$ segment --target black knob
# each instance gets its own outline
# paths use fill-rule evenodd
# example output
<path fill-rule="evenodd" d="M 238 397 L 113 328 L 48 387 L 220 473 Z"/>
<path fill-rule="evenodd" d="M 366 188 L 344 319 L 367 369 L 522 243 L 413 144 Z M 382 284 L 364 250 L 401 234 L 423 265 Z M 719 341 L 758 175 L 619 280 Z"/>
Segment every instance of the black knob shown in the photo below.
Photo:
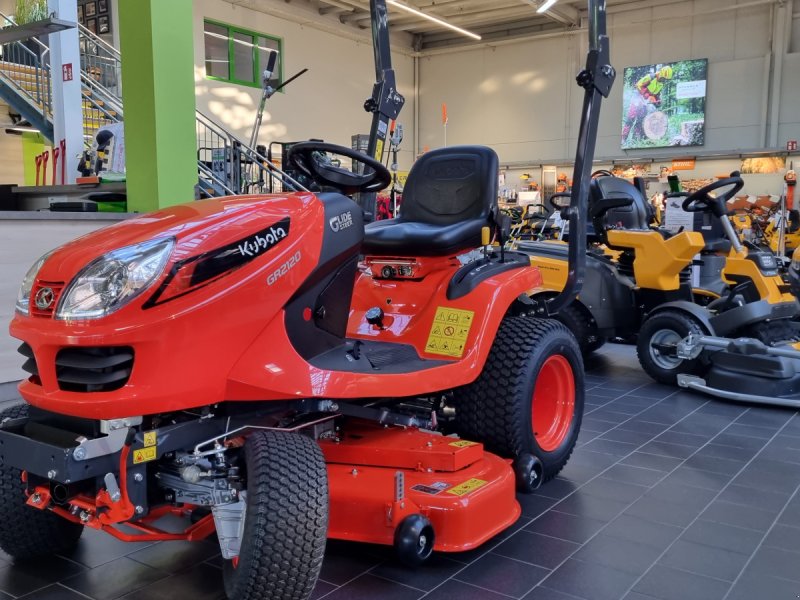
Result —
<path fill-rule="evenodd" d="M 383 324 L 384 312 L 380 307 L 373 307 L 368 310 L 365 315 L 367 322 L 372 325 L 376 325 L 382 328 Z"/>

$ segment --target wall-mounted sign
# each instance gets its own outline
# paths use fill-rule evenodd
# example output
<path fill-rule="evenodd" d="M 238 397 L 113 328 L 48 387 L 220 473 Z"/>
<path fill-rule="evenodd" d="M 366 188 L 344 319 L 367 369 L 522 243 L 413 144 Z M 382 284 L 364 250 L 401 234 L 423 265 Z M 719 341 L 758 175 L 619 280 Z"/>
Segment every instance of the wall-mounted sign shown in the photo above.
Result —
<path fill-rule="evenodd" d="M 798 147 L 798 143 L 797 140 L 789 140 L 787 143 L 787 151 L 797 151 Z"/>
<path fill-rule="evenodd" d="M 67 82 L 73 80 L 73 67 L 72 63 L 66 63 L 62 65 L 62 81 Z"/>
<path fill-rule="evenodd" d="M 621 149 L 630 149 L 704 145 L 704 132 L 708 59 L 699 59 L 625 68 L 623 80 L 623 108 Z"/>
<path fill-rule="evenodd" d="M 696 159 L 672 159 L 672 171 L 681 170 L 694 170 L 696 165 Z"/>

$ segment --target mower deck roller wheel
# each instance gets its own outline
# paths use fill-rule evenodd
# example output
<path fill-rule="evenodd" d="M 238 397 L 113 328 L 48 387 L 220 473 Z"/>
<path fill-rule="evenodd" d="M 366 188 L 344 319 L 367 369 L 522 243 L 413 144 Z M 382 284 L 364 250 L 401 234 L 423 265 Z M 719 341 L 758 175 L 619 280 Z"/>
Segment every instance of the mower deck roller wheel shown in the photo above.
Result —
<path fill-rule="evenodd" d="M 298 434 L 270 431 L 255 432 L 248 437 L 245 446 L 247 502 L 243 533 L 238 561 L 225 561 L 223 574 L 226 597 L 238 600 L 307 600 L 315 586 L 321 569 L 326 542 L 328 518 L 328 491 L 326 466 L 319 446 L 313 439 Z"/>
<path fill-rule="evenodd" d="M 644 371 L 657 382 L 676 386 L 678 374 L 700 374 L 703 369 L 703 363 L 700 358 L 689 360 L 681 359 L 674 355 L 673 346 L 690 334 L 701 336 L 707 333 L 699 321 L 684 311 L 667 309 L 653 313 L 643 323 L 638 336 L 637 353 L 639 361 Z"/>
<path fill-rule="evenodd" d="M 68 551 L 75 547 L 83 531 L 83 525 L 69 521 L 54 513 L 30 507 L 26 504 L 25 487 L 21 470 L 0 464 L 0 548 L 8 554 L 17 559 L 29 559 L 54 555 Z M 28 404 L 22 404 L 5 409 L 0 414 L 0 422 L 7 418 L 19 418 L 26 417 L 28 413 Z"/>
<path fill-rule="evenodd" d="M 456 390 L 455 397 L 457 431 L 461 437 L 482 442 L 489 451 L 517 461 L 518 490 L 530 491 L 536 487 L 529 481 L 520 481 L 521 474 L 531 470 L 519 467 L 527 454 L 539 461 L 540 465 L 528 464 L 531 469 L 536 468 L 542 483 L 552 479 L 566 464 L 572 452 L 579 432 L 584 407 L 584 368 L 579 345 L 568 329 L 557 320 L 522 317 L 505 317 L 501 324 L 483 371 L 475 382 Z"/>
<path fill-rule="evenodd" d="M 431 556 L 435 541 L 435 532 L 430 520 L 421 514 L 414 514 L 406 517 L 396 529 L 394 539 L 394 547 L 398 557 L 405 564 L 412 567 L 419 566 Z"/>

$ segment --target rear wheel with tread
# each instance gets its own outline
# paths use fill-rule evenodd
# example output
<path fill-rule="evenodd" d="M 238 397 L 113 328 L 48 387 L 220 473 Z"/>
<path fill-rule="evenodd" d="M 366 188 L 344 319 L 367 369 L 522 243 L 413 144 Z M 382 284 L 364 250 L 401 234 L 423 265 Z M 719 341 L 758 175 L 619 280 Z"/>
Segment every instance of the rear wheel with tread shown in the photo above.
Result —
<path fill-rule="evenodd" d="M 536 457 L 542 463 L 542 482 L 551 479 L 565 466 L 574 447 L 582 420 L 584 400 L 584 368 L 579 346 L 567 328 L 557 320 L 522 317 L 505 317 L 498 329 L 495 340 L 481 374 L 476 381 L 455 391 L 456 423 L 457 431 L 461 437 L 483 443 L 488 450 L 506 458 L 518 458 L 526 454 Z"/>
<path fill-rule="evenodd" d="M 8 554 L 17 559 L 28 559 L 49 556 L 66 552 L 75 547 L 83 531 L 83 526 L 63 518 L 52 512 L 34 508 L 27 505 L 25 492 L 26 486 L 22 479 L 22 471 L 13 467 L 0 464 L 0 548 Z M 26 417 L 28 413 L 28 404 L 20 404 L 0 412 L 0 423 L 7 418 L 13 419 Z"/>
<path fill-rule="evenodd" d="M 675 354 L 677 344 L 690 334 L 700 336 L 707 333 L 702 324 L 688 313 L 678 310 L 663 310 L 650 315 L 642 325 L 638 335 L 637 353 L 640 364 L 646 373 L 655 380 L 663 384 L 676 385 L 678 374 L 700 374 L 706 365 L 700 357 L 690 360 L 678 358 Z"/>
<path fill-rule="evenodd" d="M 790 344 L 800 341 L 800 337 L 797 324 L 787 319 L 782 319 L 774 321 L 757 323 L 744 328 L 739 332 L 737 337 L 748 337 L 756 339 L 769 346 L 775 346 L 789 343 Z"/>
<path fill-rule="evenodd" d="M 225 589 L 228 598 L 239 600 L 307 600 L 315 587 L 323 561 L 327 533 L 328 493 L 326 465 L 319 445 L 311 438 L 297 434 L 264 430 L 249 436 L 245 444 L 247 503 L 239 560 L 225 562 L 223 574 Z"/>
<path fill-rule="evenodd" d="M 559 311 L 555 318 L 566 326 L 573 334 L 578 342 L 583 356 L 587 356 L 601 347 L 605 344 L 605 339 L 599 335 L 593 319 L 586 309 L 573 303 Z"/>

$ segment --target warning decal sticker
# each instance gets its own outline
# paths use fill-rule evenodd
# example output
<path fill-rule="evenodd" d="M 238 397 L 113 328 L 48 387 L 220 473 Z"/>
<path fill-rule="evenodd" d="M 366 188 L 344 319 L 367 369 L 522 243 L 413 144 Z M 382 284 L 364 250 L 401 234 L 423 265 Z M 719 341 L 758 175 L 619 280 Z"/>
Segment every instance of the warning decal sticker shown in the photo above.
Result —
<path fill-rule="evenodd" d="M 442 307 L 438 306 L 424 352 L 460 358 L 463 354 L 467 339 L 474 317 L 474 311 L 465 310 Z"/>
<path fill-rule="evenodd" d="M 137 464 L 154 460 L 157 458 L 157 449 L 154 445 L 149 447 L 142 448 L 133 451 L 134 455 L 133 462 Z"/>
<path fill-rule="evenodd" d="M 458 496 L 464 496 L 486 485 L 488 482 L 484 480 L 473 478 L 462 483 L 446 491 L 446 493 Z"/>
<path fill-rule="evenodd" d="M 460 448 L 469 447 L 473 446 L 478 445 L 478 443 L 470 441 L 464 440 L 459 440 L 450 443 L 449 446 Z"/>
<path fill-rule="evenodd" d="M 144 446 L 146 447 L 157 446 L 157 435 L 156 431 L 148 431 L 150 432 L 145 432 L 143 437 L 144 439 Z"/>

